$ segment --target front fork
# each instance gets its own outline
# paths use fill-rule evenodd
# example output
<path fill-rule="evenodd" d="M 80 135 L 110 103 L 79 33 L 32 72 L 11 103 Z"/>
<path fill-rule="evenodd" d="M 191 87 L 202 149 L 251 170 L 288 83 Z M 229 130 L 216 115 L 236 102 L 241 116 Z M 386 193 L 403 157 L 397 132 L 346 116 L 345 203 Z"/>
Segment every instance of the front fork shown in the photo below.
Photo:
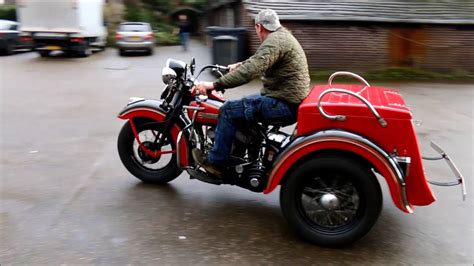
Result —
<path fill-rule="evenodd" d="M 166 140 L 166 136 L 165 132 L 169 131 L 173 125 L 175 121 L 176 113 L 180 110 L 172 107 L 172 109 L 167 113 L 163 122 L 155 122 L 158 123 L 163 124 L 163 128 L 161 129 L 161 133 L 158 138 L 155 135 L 155 139 L 153 143 L 154 151 L 151 150 L 144 145 L 141 141 L 139 137 L 138 130 L 137 132 L 136 128 L 132 118 L 128 121 L 131 125 L 132 130 L 141 150 L 153 158 L 159 158 L 162 154 L 177 153 L 174 150 L 170 151 L 161 151 L 161 149 L 164 144 Z M 176 150 L 179 150 L 179 146 L 177 142 L 176 146 Z M 179 163 L 179 154 L 177 157 Z"/>
<path fill-rule="evenodd" d="M 130 119 L 129 122 L 131 126 L 132 131 L 139 146 L 141 150 L 142 151 L 153 158 L 159 158 L 161 155 L 166 154 L 170 154 L 175 153 L 177 152 L 173 150 L 169 151 L 161 151 L 161 148 L 163 144 L 166 139 L 162 136 L 165 136 L 164 131 L 161 134 L 160 138 L 155 138 L 154 145 L 154 150 L 151 150 L 144 145 L 140 139 L 139 134 L 133 121 L 133 119 Z M 154 122 L 157 123 L 161 123 L 159 122 Z"/>
<path fill-rule="evenodd" d="M 196 106 L 183 106 L 182 108 L 185 110 L 193 110 L 193 114 L 191 122 L 178 133 L 176 146 L 179 147 L 179 145 L 182 139 L 184 132 L 188 131 L 189 129 L 190 133 L 189 135 L 191 140 L 192 136 L 196 137 L 193 135 L 194 129 L 194 125 L 196 117 L 198 113 L 199 112 L 206 109 L 204 107 Z M 177 165 L 182 169 L 188 169 L 193 168 L 192 166 L 188 165 L 182 165 L 180 162 L 180 149 L 177 149 L 177 157 L 176 155 L 177 161 Z"/>

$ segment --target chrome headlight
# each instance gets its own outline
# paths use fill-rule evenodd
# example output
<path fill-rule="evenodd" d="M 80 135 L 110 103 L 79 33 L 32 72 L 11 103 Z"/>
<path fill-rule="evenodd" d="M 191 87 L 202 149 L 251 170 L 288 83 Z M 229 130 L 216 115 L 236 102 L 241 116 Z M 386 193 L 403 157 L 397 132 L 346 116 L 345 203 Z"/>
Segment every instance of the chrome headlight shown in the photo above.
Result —
<path fill-rule="evenodd" d="M 164 67 L 162 71 L 162 79 L 165 84 L 169 84 L 171 81 L 172 80 L 176 79 L 177 75 L 175 71 L 169 67 Z"/>

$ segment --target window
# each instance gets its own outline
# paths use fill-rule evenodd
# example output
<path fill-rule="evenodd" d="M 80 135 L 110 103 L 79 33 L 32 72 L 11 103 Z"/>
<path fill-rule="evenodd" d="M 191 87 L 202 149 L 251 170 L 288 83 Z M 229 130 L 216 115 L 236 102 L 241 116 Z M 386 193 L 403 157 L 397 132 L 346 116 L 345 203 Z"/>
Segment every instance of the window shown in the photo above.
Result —
<path fill-rule="evenodd" d="M 148 32 L 152 30 L 148 24 L 140 24 L 136 23 L 138 24 L 124 24 L 120 25 L 119 31 L 126 32 Z"/>

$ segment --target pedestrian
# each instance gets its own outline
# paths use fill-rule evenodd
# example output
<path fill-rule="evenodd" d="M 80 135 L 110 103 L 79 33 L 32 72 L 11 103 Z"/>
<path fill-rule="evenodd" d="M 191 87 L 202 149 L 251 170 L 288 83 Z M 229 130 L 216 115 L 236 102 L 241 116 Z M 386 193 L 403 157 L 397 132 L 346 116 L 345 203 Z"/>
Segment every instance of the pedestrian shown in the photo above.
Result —
<path fill-rule="evenodd" d="M 190 27 L 187 15 L 181 14 L 183 15 L 179 15 L 179 24 L 178 22 L 179 29 L 179 33 L 181 44 L 183 48 L 184 51 L 187 51 L 189 38 Z"/>
<path fill-rule="evenodd" d="M 247 124 L 249 123 L 278 121 L 292 123 L 296 122 L 297 110 L 299 105 L 309 93 L 310 80 L 306 56 L 298 41 L 288 30 L 281 26 L 277 13 L 269 8 L 259 12 L 255 18 L 255 31 L 262 43 L 254 55 L 242 62 L 229 65 L 230 72 L 214 82 L 201 82 L 196 88 L 200 93 L 205 94 L 210 90 L 236 87 L 247 83 L 260 76 L 264 84 L 259 95 L 247 96 L 239 100 L 229 100 L 220 109 L 220 114 L 215 134 L 215 143 L 208 156 L 198 149 L 193 150 L 193 159 L 209 173 L 219 178 L 229 161 L 230 154 L 237 125 L 243 121 Z"/>

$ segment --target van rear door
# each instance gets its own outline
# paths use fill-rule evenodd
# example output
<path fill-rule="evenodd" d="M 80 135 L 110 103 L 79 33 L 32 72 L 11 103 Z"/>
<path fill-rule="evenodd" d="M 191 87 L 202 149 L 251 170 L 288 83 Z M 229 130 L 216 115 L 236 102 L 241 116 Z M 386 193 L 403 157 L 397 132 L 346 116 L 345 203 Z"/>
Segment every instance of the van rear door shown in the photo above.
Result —
<path fill-rule="evenodd" d="M 68 33 L 75 33 L 80 32 L 78 8 L 78 1 L 74 0 L 50 0 L 46 1 L 34 0 L 22 0 L 18 6 L 18 10 L 19 18 L 22 23 L 22 31 L 35 32 Z"/>

